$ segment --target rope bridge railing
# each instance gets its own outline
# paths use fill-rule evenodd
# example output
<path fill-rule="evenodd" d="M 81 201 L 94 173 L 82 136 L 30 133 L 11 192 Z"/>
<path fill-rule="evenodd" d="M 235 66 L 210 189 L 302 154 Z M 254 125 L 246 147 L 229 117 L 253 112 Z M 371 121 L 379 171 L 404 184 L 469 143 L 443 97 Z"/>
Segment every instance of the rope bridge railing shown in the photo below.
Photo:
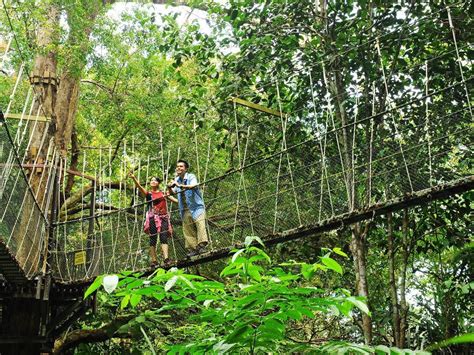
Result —
<path fill-rule="evenodd" d="M 373 67 L 381 75 L 372 84 L 372 112 L 359 117 L 362 107 L 357 90 L 351 89 L 343 95 L 355 97 L 355 103 L 346 111 L 351 115 L 344 125 L 336 118 L 336 96 L 330 89 L 331 74 L 326 62 L 317 63 L 321 68 L 321 78 L 300 74 L 301 80 L 309 83 L 311 96 L 306 105 L 290 115 L 283 114 L 280 92 L 286 84 L 284 80 L 275 82 L 280 120 L 267 127 L 269 137 L 282 137 L 273 143 L 274 151 L 264 156 L 255 145 L 265 146 L 270 140 L 258 133 L 267 122 L 249 125 L 238 120 L 242 110 L 235 106 L 230 124 L 235 126 L 236 160 L 234 167 L 225 173 L 209 179 L 208 169 L 211 158 L 211 141 L 193 125 L 194 139 L 188 143 L 197 155 L 191 170 L 202 179 L 200 187 L 206 206 L 206 226 L 209 239 L 208 254 L 240 244 L 249 234 L 274 239 L 284 232 L 316 223 L 324 224 L 351 213 L 373 209 L 404 196 L 415 197 L 419 194 L 472 176 L 472 109 L 470 99 L 473 77 L 471 62 L 461 55 L 470 44 L 458 44 L 448 8 L 452 45 L 435 50 L 425 59 L 389 73 L 382 59 L 385 36 L 377 36 L 362 45 L 371 49 L 377 60 Z M 41 115 L 41 105 L 35 93 L 23 79 L 26 75 L 21 66 L 5 113 L 20 112 L 18 120 L 0 126 L 0 198 L 3 216 L 0 222 L 0 238 L 28 276 L 50 269 L 56 280 L 66 282 L 89 279 L 99 274 L 148 268 L 149 237 L 142 232 L 147 206 L 138 198 L 132 182 L 126 178 L 131 158 L 139 181 L 146 182 L 159 169 L 167 182 L 175 159 L 181 157 L 185 147 L 174 156 L 165 150 L 162 129 L 158 157 L 136 158 L 140 154 L 133 144 L 123 144 L 123 152 L 113 159 L 112 148 L 96 150 L 87 157 L 84 150 L 78 171 L 70 171 L 68 158 L 58 156 L 53 140 L 47 140 L 48 120 Z M 168 203 L 173 230 L 169 245 L 171 258 L 179 262 L 187 259 L 181 219 L 176 205 Z M 459 69 L 443 82 L 431 80 L 429 66 L 446 65 Z M 309 132 L 296 142 L 291 136 L 296 118 L 306 120 Z M 407 83 L 403 94 L 391 94 L 390 82 L 404 76 Z M 75 175 L 75 189 L 67 191 L 67 176 Z M 384 106 L 376 108 L 377 96 L 386 97 Z M 410 36 L 404 36 L 403 41 L 410 42 Z M 57 219 L 52 213 L 57 206 Z M 315 88 L 322 88 L 322 92 L 315 93 Z"/>
<path fill-rule="evenodd" d="M 322 159 L 317 139 L 285 150 L 257 164 L 251 164 L 224 176 L 207 181 L 201 187 L 205 194 L 208 233 L 211 240 L 209 251 L 228 247 L 240 243 L 249 235 L 269 236 L 310 223 L 322 222 L 361 208 L 365 208 L 406 194 L 410 194 L 470 175 L 469 165 L 472 161 L 472 138 L 470 134 L 470 114 L 467 107 L 432 119 L 433 126 L 445 122 L 446 129 L 433 131 L 429 141 L 425 140 L 426 134 L 424 121 L 415 127 L 400 129 L 395 134 L 390 126 L 372 142 L 372 151 L 367 151 L 367 146 L 356 146 L 350 151 L 341 151 L 342 155 L 347 154 L 357 156 L 352 166 L 344 170 L 335 142 L 338 131 L 328 133 L 320 140 L 325 142 L 326 157 Z M 60 222 L 56 228 L 55 243 L 58 247 L 53 253 L 57 279 L 68 281 L 91 277 L 99 273 L 109 273 L 124 269 L 142 269 L 148 267 L 148 237 L 142 231 L 145 205 L 139 204 L 116 211 L 96 210 L 95 217 Z M 170 255 L 177 261 L 187 259 L 180 217 L 176 208 L 171 211 L 173 236 L 170 242 Z M 350 189 L 346 188 L 347 176 L 351 176 Z M 366 127 L 359 127 L 361 137 Z M 289 165 L 282 163 L 288 157 Z M 83 232 L 94 229 L 93 234 Z M 399 149 L 402 140 L 404 149 Z M 83 253 L 78 263 L 77 256 Z"/>
<path fill-rule="evenodd" d="M 11 143 L 12 140 L 8 128 L 4 122 L 0 122 L 0 207 L 0 241 L 14 257 L 27 276 L 31 277 L 41 270 L 45 261 L 43 257 L 47 243 L 48 229 L 49 224 L 46 215 L 42 212 L 49 210 L 51 201 L 47 198 L 39 202 L 38 195 L 28 186 L 34 176 L 27 176 L 22 166 L 23 158 Z M 44 174 L 41 184 L 47 189 L 51 189 L 53 181 L 50 174 Z"/>

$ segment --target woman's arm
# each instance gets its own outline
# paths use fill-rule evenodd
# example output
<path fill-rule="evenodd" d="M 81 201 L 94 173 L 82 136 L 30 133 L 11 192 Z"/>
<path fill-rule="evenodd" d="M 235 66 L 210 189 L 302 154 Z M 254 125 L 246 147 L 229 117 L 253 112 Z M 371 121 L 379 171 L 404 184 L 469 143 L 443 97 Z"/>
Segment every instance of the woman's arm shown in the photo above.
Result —
<path fill-rule="evenodd" d="M 129 175 L 132 179 L 134 181 L 135 185 L 139 190 L 142 196 L 145 197 L 146 197 L 147 193 L 147 190 L 142 186 L 134 175 L 130 171 Z"/>
<path fill-rule="evenodd" d="M 165 198 L 172 202 L 177 203 L 179 202 L 177 198 L 168 194 L 167 195 L 166 193 Z"/>

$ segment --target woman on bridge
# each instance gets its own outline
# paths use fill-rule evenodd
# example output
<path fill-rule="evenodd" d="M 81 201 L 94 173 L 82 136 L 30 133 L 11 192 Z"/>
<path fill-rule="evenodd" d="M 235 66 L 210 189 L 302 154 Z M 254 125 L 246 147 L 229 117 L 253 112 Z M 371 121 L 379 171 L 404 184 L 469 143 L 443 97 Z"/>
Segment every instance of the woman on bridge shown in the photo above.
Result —
<path fill-rule="evenodd" d="M 157 177 L 152 177 L 150 181 L 150 191 L 147 191 L 139 182 L 132 172 L 128 173 L 139 190 L 141 195 L 145 197 L 148 204 L 148 208 L 144 228 L 145 233 L 149 234 L 150 238 L 150 249 L 151 265 L 152 269 L 158 265 L 157 259 L 156 248 L 158 233 L 160 240 L 162 253 L 165 267 L 171 266 L 172 262 L 169 256 L 168 237 L 171 237 L 172 229 L 167 208 L 167 199 L 176 203 L 179 201 L 174 197 L 159 190 L 159 187 L 162 180 Z"/>

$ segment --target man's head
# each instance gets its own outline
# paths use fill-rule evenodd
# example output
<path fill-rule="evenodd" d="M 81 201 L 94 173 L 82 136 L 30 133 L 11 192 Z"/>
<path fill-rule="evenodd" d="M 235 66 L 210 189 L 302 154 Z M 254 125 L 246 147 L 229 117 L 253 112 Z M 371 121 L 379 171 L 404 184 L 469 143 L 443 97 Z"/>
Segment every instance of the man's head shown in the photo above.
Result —
<path fill-rule="evenodd" d="M 176 172 L 178 176 L 184 176 L 184 175 L 187 171 L 189 167 L 189 163 L 187 161 L 183 160 L 178 160 L 177 163 L 176 168 Z"/>

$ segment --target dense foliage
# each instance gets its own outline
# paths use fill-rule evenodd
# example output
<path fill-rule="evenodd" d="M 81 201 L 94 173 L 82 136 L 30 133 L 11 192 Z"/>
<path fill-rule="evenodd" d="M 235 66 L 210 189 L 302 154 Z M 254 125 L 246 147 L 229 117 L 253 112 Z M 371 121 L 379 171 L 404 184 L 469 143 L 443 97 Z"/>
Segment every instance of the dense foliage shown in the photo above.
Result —
<path fill-rule="evenodd" d="M 17 31 L 18 51 L 13 51 L 0 76 L 0 106 L 6 106 L 15 81 L 14 68 L 42 54 L 54 52 L 59 74 L 77 79 L 78 93 L 68 163 L 71 168 L 114 181 L 124 181 L 125 156 L 141 174 L 166 176 L 173 173 L 172 161 L 184 156 L 205 176 L 216 176 L 240 164 L 239 140 L 252 136 L 248 143 L 248 161 L 282 148 L 281 120 L 229 104 L 229 98 L 236 96 L 290 114 L 286 138 L 289 145 L 347 124 L 352 117 L 365 117 L 383 112 L 397 100 L 420 99 L 424 93 L 417 89 L 426 85 L 434 91 L 462 80 L 455 56 L 431 58 L 432 53 L 455 53 L 445 2 L 412 2 L 403 6 L 395 2 L 339 1 L 190 1 L 184 8 L 160 5 L 59 0 L 43 1 L 14 1 L 6 8 Z M 397 352 L 396 348 L 425 349 L 428 345 L 473 332 L 473 233 L 470 215 L 474 203 L 472 192 L 420 207 L 411 208 L 327 234 L 262 250 L 248 242 L 246 248 L 236 252 L 226 267 L 220 262 L 190 270 L 158 270 L 149 277 L 124 271 L 114 294 L 98 293 L 99 312 L 76 324 L 72 332 L 93 332 L 103 328 L 110 340 L 97 344 L 80 344 L 75 352 L 196 352 L 287 353 L 293 351 L 340 352 Z M 406 131 L 443 112 L 465 110 L 465 98 L 450 90 L 395 115 Z M 358 160 L 363 157 L 372 128 L 385 145 L 397 144 L 390 121 L 379 119 L 371 129 L 367 121 L 360 124 L 357 143 L 350 140 L 354 131 L 348 128 L 340 144 L 347 144 Z M 459 43 L 472 43 L 471 1 L 450 9 Z M 50 8 L 57 7 L 60 14 L 54 23 L 54 39 L 45 47 L 36 45 L 36 28 L 50 29 Z M 458 162 L 457 156 L 465 147 L 460 145 L 445 164 L 448 174 L 472 174 L 472 165 Z M 397 194 L 390 188 L 404 177 L 395 174 L 377 182 L 386 194 Z M 81 192 L 87 182 L 73 176 L 64 200 Z M 371 202 L 365 190 L 355 191 L 351 207 L 364 208 Z M 458 47 L 462 63 L 471 63 L 472 51 L 468 45 Z M 319 153 L 301 149 L 299 163 L 304 166 Z M 361 271 L 367 276 L 367 292 L 363 297 L 357 284 Z M 439 344 L 457 351 L 467 351 L 468 347 L 455 341 Z M 3 11 L 0 15 L 0 32 L 9 33 L 9 22 Z M 433 132 L 443 132 L 456 122 L 446 119 Z M 23 83 L 18 86 L 18 96 L 25 96 L 30 85 Z M 13 101 L 12 112 L 22 112 L 23 102 Z M 109 190 L 107 204 L 131 203 L 118 201 Z M 355 262 L 358 249 L 365 257 L 365 266 Z M 466 65 L 465 79 L 472 78 L 472 64 Z M 99 289 L 104 278 L 100 276 L 90 290 Z M 442 150 L 454 137 L 448 137 L 436 148 Z M 250 182 L 257 183 L 261 177 L 257 173 Z M 459 128 L 472 129 L 472 123 Z M 412 137 L 423 142 L 425 136 Z M 378 54 L 373 48 L 381 43 Z M 69 204 L 71 215 L 76 206 Z"/>

